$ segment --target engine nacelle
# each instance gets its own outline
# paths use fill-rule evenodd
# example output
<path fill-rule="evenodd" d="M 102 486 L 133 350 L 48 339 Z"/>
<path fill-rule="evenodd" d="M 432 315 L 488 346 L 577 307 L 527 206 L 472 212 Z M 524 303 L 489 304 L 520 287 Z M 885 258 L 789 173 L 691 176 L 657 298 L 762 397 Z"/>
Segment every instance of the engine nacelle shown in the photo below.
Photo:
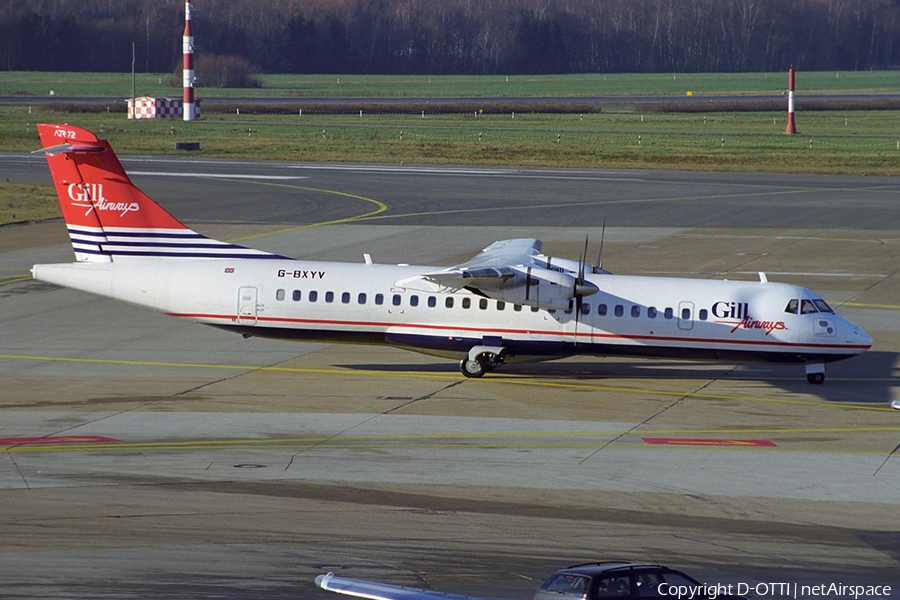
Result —
<path fill-rule="evenodd" d="M 467 289 L 494 299 L 541 308 L 564 310 L 569 308 L 571 300 L 577 296 L 587 296 L 600 290 L 590 282 L 579 283 L 576 277 L 568 273 L 540 268 L 526 267 L 512 267 L 513 275 L 504 279 L 485 280 L 481 279 L 466 286 Z"/>

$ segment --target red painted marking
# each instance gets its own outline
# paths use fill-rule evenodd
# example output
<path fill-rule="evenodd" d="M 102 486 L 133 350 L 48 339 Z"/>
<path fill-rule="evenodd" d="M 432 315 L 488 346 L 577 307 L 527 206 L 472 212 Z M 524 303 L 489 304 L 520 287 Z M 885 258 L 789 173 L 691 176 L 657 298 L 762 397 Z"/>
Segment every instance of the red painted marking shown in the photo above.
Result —
<path fill-rule="evenodd" d="M 720 439 L 694 438 L 651 438 L 645 437 L 641 439 L 648 444 L 669 445 L 719 446 L 742 447 L 777 447 L 774 442 L 767 440 L 760 440 Z"/>
<path fill-rule="evenodd" d="M 74 435 L 72 436 L 56 436 L 34 437 L 0 438 L 0 446 L 39 445 L 71 444 L 88 443 L 102 443 L 119 442 L 120 440 L 103 436 L 83 435 Z"/>

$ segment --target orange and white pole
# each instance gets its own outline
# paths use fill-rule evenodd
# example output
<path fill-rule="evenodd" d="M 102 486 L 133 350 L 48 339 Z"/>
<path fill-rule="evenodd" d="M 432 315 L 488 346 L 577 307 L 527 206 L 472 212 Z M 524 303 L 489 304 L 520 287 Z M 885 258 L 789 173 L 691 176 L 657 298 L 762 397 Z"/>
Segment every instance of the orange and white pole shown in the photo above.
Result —
<path fill-rule="evenodd" d="M 191 0 L 185 0 L 185 27 L 183 37 L 183 121 L 193 121 L 195 117 L 194 104 L 194 66 L 193 53 L 194 41 L 191 28 Z"/>
<path fill-rule="evenodd" d="M 793 65 L 791 65 L 789 72 L 788 110 L 788 118 L 787 127 L 785 133 L 788 134 L 798 134 L 795 123 L 794 110 L 795 71 Z"/>

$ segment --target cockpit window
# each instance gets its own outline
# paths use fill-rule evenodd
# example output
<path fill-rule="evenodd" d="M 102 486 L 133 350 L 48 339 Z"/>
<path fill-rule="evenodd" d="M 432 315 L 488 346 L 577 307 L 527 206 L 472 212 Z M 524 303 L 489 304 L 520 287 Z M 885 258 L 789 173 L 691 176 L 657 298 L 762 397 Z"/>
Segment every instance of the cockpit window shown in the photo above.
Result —
<path fill-rule="evenodd" d="M 813 302 L 820 312 L 827 313 L 834 313 L 834 310 L 822 299 L 814 299 Z"/>
<path fill-rule="evenodd" d="M 811 300 L 803 299 L 801 302 L 801 314 L 809 314 L 818 312 L 816 307 Z"/>
<path fill-rule="evenodd" d="M 798 309 L 799 303 L 798 299 L 791 299 L 787 305 L 785 309 L 786 313 L 794 314 L 798 314 Z"/>

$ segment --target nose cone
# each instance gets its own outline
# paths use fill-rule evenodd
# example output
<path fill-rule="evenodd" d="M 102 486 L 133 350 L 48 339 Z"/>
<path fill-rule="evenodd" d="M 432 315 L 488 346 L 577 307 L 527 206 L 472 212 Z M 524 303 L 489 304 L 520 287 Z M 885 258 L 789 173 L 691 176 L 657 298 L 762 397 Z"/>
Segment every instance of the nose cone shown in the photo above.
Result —
<path fill-rule="evenodd" d="M 871 348 L 873 342 L 872 337 L 861 328 L 852 322 L 845 320 L 845 326 L 843 330 L 847 331 L 845 338 L 845 343 L 849 346 L 855 349 L 861 354 Z"/>

